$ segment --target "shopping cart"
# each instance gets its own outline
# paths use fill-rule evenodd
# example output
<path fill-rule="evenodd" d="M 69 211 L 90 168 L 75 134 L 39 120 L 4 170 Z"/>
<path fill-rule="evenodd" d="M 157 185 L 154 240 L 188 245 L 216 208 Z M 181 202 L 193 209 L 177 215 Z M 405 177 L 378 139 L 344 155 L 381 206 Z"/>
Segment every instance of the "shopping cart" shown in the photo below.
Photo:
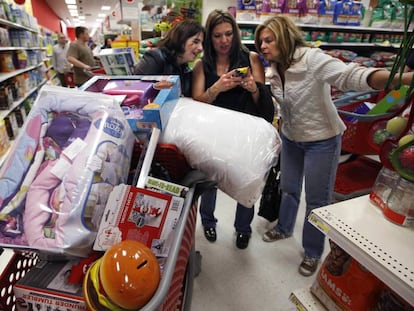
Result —
<path fill-rule="evenodd" d="M 146 311 L 167 311 L 190 310 L 194 277 L 201 271 L 201 254 L 195 250 L 195 234 L 197 214 L 197 198 L 202 188 L 214 184 L 208 181 L 203 182 L 194 182 L 185 200 L 181 217 L 177 224 L 169 255 L 163 267 L 163 273 L 157 290 L 151 300 L 139 310 Z M 0 310 L 4 311 L 15 310 L 15 298 L 13 294 L 13 285 L 27 273 L 38 261 L 38 254 L 31 252 L 24 252 L 8 249 L 4 250 L 0 249 L 0 283 L 1 287 L 0 298 Z M 185 179 L 189 172 L 193 172 L 185 158 L 174 145 L 166 144 L 158 144 L 153 161 L 158 163 L 166 169 L 173 182 Z M 135 166 L 138 160 L 143 149 L 143 144 L 135 144 L 131 168 Z"/>
<path fill-rule="evenodd" d="M 36 253 L 27 251 L 19 251 L 11 249 L 0 249 L 0 310 L 4 311 L 15 310 L 15 297 L 13 293 L 13 285 L 25 275 L 31 268 L 35 266 L 38 261 L 38 256 Z"/>
<path fill-rule="evenodd" d="M 193 285 L 193 279 L 201 270 L 201 254 L 195 250 L 195 234 L 197 214 L 197 198 L 200 193 L 200 188 L 212 186 L 212 183 L 207 181 L 192 187 L 186 198 L 181 218 L 175 230 L 175 237 L 172 244 L 168 258 L 164 267 L 162 277 L 158 289 L 150 301 L 140 310 L 145 311 L 165 311 L 190 310 Z M 174 145 L 168 144 L 158 144 L 153 161 L 160 164 L 165 168 L 173 182 L 177 182 L 184 179 L 191 169 L 185 158 Z M 134 162 L 138 161 L 140 154 L 144 146 L 138 143 L 134 147 L 134 156 L 131 167 L 134 167 Z"/>
<path fill-rule="evenodd" d="M 372 159 L 370 156 L 378 155 L 379 147 L 374 144 L 373 139 L 373 127 L 380 121 L 387 120 L 400 113 L 404 108 L 403 106 L 386 113 L 371 115 L 364 113 L 358 111 L 363 103 L 368 102 L 375 103 L 379 101 L 385 94 L 381 92 L 369 92 L 358 92 L 346 97 L 335 100 L 334 103 L 341 118 L 347 127 L 342 137 L 342 151 L 350 154 L 349 158 L 338 166 L 334 190 L 334 199 L 338 201 L 346 200 L 355 197 L 369 193 L 382 166 L 380 162 Z"/>

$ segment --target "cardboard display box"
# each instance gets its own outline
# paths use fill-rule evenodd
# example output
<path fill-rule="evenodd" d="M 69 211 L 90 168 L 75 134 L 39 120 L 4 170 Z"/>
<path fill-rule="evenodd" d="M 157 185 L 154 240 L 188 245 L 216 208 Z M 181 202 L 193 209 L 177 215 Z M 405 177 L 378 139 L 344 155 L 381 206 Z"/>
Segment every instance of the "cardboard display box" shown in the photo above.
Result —
<path fill-rule="evenodd" d="M 16 307 L 17 311 L 39 310 L 48 311 L 60 310 L 71 311 L 87 310 L 84 301 L 81 284 L 70 284 L 67 280 L 68 276 L 73 265 L 77 264 L 77 261 L 40 261 L 37 265 L 30 270 L 27 274 L 14 285 L 13 289 L 16 299 Z"/>
<path fill-rule="evenodd" d="M 132 75 L 134 71 L 134 67 L 137 62 L 135 55 L 134 49 L 131 47 L 126 47 L 124 48 L 118 48 L 104 49 L 100 51 L 99 57 L 104 67 L 106 74 L 111 75 Z"/>
<path fill-rule="evenodd" d="M 125 83 L 124 93 L 122 93 L 122 87 L 117 88 L 116 96 L 123 95 L 125 96 L 121 104 L 121 106 L 132 129 L 135 132 L 147 133 L 152 128 L 156 127 L 161 130 L 165 127 L 172 112 L 176 105 L 178 100 L 181 95 L 181 89 L 179 76 L 175 75 L 158 75 L 150 76 L 138 75 L 132 76 L 95 76 L 85 83 L 80 89 L 84 91 L 97 92 L 103 92 L 108 83 L 116 81 L 120 84 Z M 147 102 L 141 106 L 134 103 L 129 103 L 133 100 L 130 87 L 128 87 L 128 83 L 132 84 L 134 81 L 151 82 L 154 92 L 151 92 L 151 96 L 147 98 Z M 143 83 L 146 89 L 146 83 Z M 135 90 L 139 92 L 140 88 Z"/>

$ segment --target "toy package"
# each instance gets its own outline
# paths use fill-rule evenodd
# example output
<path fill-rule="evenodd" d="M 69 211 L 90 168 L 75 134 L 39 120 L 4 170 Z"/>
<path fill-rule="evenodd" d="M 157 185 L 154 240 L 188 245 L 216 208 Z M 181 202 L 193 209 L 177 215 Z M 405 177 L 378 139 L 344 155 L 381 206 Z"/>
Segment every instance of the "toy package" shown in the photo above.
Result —
<path fill-rule="evenodd" d="M 121 109 L 111 96 L 90 93 L 58 87 L 44 86 L 41 90 L 14 145 L 0 170 L 0 244 L 16 248 L 26 248 L 42 250 L 47 252 L 80 256 L 87 256 L 91 249 L 108 196 L 114 186 L 126 181 L 128 175 L 133 145 L 135 138 Z"/>
<path fill-rule="evenodd" d="M 184 198 L 127 185 L 118 185 L 111 193 L 101 222 L 96 240 L 93 249 L 99 251 L 106 250 L 111 246 L 121 241 L 131 239 L 141 242 L 150 248 L 155 255 L 161 257 L 167 257 L 174 237 L 174 229 L 180 217 L 184 202 Z"/>
<path fill-rule="evenodd" d="M 37 310 L 46 310 L 85 311 L 87 310 L 83 296 L 81 284 L 76 284 L 70 283 L 68 279 L 72 266 L 79 262 L 72 259 L 72 261 L 41 261 L 34 267 L 21 279 L 13 286 L 13 290 L 16 297 L 16 311 Z"/>

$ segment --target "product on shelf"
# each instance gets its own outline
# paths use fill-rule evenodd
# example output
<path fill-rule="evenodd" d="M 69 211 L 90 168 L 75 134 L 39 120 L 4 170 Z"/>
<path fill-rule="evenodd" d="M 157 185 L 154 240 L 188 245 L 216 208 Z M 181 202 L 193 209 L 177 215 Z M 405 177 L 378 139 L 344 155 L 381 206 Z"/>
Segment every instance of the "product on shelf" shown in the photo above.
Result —
<path fill-rule="evenodd" d="M 13 62 L 13 54 L 10 52 L 1 52 L 0 55 L 0 71 L 3 72 L 11 72 L 15 70 L 15 68 Z"/>
<path fill-rule="evenodd" d="M 13 146 L 0 171 L 0 242 L 3 246 L 37 249 L 80 256 L 85 256 L 91 249 L 105 204 L 110 192 L 115 185 L 126 181 L 128 174 L 133 144 L 135 138 L 119 106 L 111 97 L 57 87 L 44 86 L 41 91 L 22 129 L 18 139 Z M 9 114 L 9 119 L 15 114 Z"/>
<path fill-rule="evenodd" d="M 1 157 L 7 152 L 10 147 L 10 141 L 7 132 L 5 122 L 4 120 L 0 120 L 0 157 Z"/>
<path fill-rule="evenodd" d="M 373 310 L 378 301 L 384 285 L 381 281 L 336 244 L 332 241 L 330 241 L 331 250 L 325 259 L 317 274 L 317 278 L 313 284 L 311 290 L 329 311 L 335 310 L 336 311 L 360 311 Z"/>
<path fill-rule="evenodd" d="M 411 306 L 403 299 L 396 293 L 387 286 L 381 291 L 380 297 L 373 311 L 414 311 L 414 306 Z"/>

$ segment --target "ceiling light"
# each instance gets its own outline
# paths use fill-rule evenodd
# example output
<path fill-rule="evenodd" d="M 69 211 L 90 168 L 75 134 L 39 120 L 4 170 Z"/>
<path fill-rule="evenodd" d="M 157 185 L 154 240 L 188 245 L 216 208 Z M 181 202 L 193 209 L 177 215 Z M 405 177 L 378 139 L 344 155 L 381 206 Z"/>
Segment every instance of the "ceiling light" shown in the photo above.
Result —
<path fill-rule="evenodd" d="M 105 13 L 102 13 L 98 14 L 98 17 L 106 17 L 106 14 Z"/>
<path fill-rule="evenodd" d="M 71 10 L 69 11 L 71 15 L 72 16 L 78 16 L 78 12 L 75 10 Z"/>
<path fill-rule="evenodd" d="M 68 4 L 76 4 L 76 0 L 65 0 L 65 3 Z"/>
<path fill-rule="evenodd" d="M 77 17 L 79 18 L 78 19 L 84 20 L 85 18 L 85 16 L 81 15 Z"/>
<path fill-rule="evenodd" d="M 105 11 L 109 11 L 110 10 L 110 6 L 103 6 L 102 5 L 101 10 Z"/>
<path fill-rule="evenodd" d="M 77 10 L 77 5 L 72 5 L 68 4 L 67 6 L 69 10 Z"/>
<path fill-rule="evenodd" d="M 103 19 L 96 19 L 96 23 L 97 22 L 99 23 L 103 21 Z"/>

